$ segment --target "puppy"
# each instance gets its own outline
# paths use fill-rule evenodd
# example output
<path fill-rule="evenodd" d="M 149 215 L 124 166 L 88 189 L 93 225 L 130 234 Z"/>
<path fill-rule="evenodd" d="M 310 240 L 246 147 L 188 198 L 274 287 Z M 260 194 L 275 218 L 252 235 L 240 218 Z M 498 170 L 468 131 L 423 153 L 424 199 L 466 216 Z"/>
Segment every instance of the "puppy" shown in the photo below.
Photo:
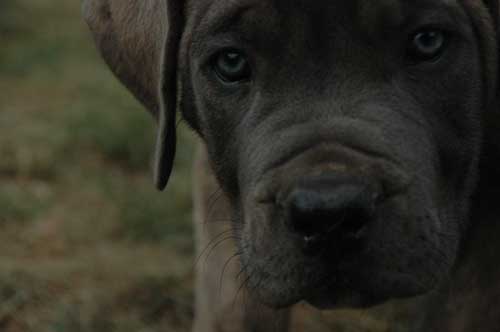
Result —
<path fill-rule="evenodd" d="M 224 286 L 234 294 L 242 285 L 250 295 L 247 305 L 232 308 L 231 299 L 216 296 L 219 276 L 225 265 L 222 251 L 218 250 L 208 270 L 199 274 L 196 331 L 287 331 L 289 318 L 287 309 L 301 300 L 322 309 L 370 307 L 395 298 L 410 298 L 429 293 L 430 304 L 422 308 L 422 331 L 495 331 L 500 328 L 500 290 L 498 260 L 498 210 L 495 203 L 500 182 L 495 165 L 498 154 L 496 89 L 498 55 L 497 34 L 498 6 L 497 0 L 348 1 L 266 0 L 85 0 L 84 14 L 103 56 L 114 72 L 159 121 L 154 181 L 159 189 L 166 187 L 175 155 L 175 120 L 177 110 L 203 141 L 197 204 L 199 220 L 206 218 L 209 192 L 221 187 L 223 198 L 217 205 L 219 216 L 232 220 L 233 252 L 237 253 L 241 265 L 231 270 Z M 199 230 L 199 241 L 204 244 L 218 226 L 209 224 L 208 236 Z"/>

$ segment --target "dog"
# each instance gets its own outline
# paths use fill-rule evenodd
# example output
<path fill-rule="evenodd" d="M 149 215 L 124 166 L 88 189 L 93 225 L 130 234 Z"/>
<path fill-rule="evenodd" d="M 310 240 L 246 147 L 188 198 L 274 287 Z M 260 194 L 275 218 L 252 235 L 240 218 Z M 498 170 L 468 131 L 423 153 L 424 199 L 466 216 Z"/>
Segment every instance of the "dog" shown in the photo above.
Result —
<path fill-rule="evenodd" d="M 320 309 L 367 308 L 395 299 L 418 299 L 418 320 L 411 324 L 417 331 L 500 331 L 500 237 L 499 208 L 496 201 L 500 194 L 497 84 L 499 7 L 497 0 L 350 0 L 189 0 L 83 0 L 83 13 L 104 59 L 118 77 L 159 121 L 155 163 L 155 184 L 160 190 L 167 186 L 176 150 L 175 121 L 178 112 L 203 141 L 198 157 L 195 195 L 197 235 L 199 252 L 213 241 L 221 238 L 222 225 L 209 220 L 231 220 L 230 239 L 216 249 L 198 274 L 195 331 L 289 331 L 291 306 L 302 301 Z M 222 198 L 215 202 L 213 216 L 207 218 L 214 201 L 210 195 L 219 188 Z M 233 300 L 241 287 L 249 295 L 244 302 Z M 226 263 L 232 252 L 239 259 L 235 265 Z"/>

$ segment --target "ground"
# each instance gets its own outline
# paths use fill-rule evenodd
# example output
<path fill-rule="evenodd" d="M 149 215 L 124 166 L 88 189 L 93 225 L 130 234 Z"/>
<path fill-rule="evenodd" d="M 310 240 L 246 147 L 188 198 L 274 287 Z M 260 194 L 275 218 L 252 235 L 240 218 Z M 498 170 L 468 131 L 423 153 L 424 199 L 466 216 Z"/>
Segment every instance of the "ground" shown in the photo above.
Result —
<path fill-rule="evenodd" d="M 173 178 L 167 191 L 159 194 L 152 183 L 151 159 L 154 136 L 154 121 L 109 72 L 97 54 L 85 25 L 82 21 L 78 1 L 58 0 L 0 0 L 0 330 L 7 332 L 173 332 L 188 331 L 193 317 L 193 280 L 194 254 L 191 215 L 191 163 L 195 138 L 181 121 L 179 149 Z M 386 324 L 364 315 L 345 312 L 331 324 L 331 331 L 388 331 Z"/>

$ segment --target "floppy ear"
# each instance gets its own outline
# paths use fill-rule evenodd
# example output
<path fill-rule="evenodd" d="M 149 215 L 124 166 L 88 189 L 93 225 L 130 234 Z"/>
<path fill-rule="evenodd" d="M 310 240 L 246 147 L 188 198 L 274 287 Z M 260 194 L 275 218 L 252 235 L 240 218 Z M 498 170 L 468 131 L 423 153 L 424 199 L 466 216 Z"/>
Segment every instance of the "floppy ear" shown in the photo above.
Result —
<path fill-rule="evenodd" d="M 461 0 L 472 21 L 477 39 L 479 44 L 482 67 L 483 80 L 485 85 L 484 90 L 484 99 L 486 108 L 489 110 L 493 109 L 498 100 L 498 68 L 499 42 L 500 34 L 499 25 L 500 15 L 499 0 Z M 487 119 L 492 116 L 492 112 L 485 112 L 484 115 L 486 120 L 486 124 L 491 125 L 491 121 Z"/>
<path fill-rule="evenodd" d="M 161 190 L 165 188 L 172 170 L 175 153 L 176 143 L 175 125 L 177 102 L 177 67 L 179 48 L 184 23 L 183 12 L 183 0 L 83 0 L 83 15 L 92 32 L 95 41 L 105 61 L 120 80 L 146 107 L 158 119 L 158 131 L 155 164 L 155 181 L 157 188 Z"/>
<path fill-rule="evenodd" d="M 177 87 L 178 83 L 177 76 L 177 70 L 179 50 L 184 23 L 183 16 L 183 0 L 170 0 L 168 3 L 168 31 L 162 52 L 161 73 L 159 88 L 160 101 L 159 120 L 155 159 L 155 182 L 158 189 L 163 190 L 166 186 L 172 170 L 175 155 L 176 143 L 176 127 L 175 122 L 178 103 Z"/>

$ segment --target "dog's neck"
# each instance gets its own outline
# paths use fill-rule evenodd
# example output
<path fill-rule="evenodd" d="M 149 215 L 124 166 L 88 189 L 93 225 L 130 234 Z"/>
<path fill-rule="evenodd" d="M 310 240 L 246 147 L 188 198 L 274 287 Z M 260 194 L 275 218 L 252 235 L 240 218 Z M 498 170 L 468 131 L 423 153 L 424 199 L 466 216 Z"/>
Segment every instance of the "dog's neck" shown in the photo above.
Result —
<path fill-rule="evenodd" d="M 450 279 L 437 296 L 430 301 L 435 308 L 434 314 L 427 318 L 426 326 L 422 331 L 448 331 L 459 332 L 482 331 L 497 331 L 500 326 L 500 262 L 499 258 L 500 250 L 500 169 L 498 164 L 500 160 L 500 140 L 486 140 L 493 143 L 485 147 L 480 165 L 480 177 L 477 189 L 473 199 L 470 222 L 461 256 L 458 262 L 457 267 Z"/>

